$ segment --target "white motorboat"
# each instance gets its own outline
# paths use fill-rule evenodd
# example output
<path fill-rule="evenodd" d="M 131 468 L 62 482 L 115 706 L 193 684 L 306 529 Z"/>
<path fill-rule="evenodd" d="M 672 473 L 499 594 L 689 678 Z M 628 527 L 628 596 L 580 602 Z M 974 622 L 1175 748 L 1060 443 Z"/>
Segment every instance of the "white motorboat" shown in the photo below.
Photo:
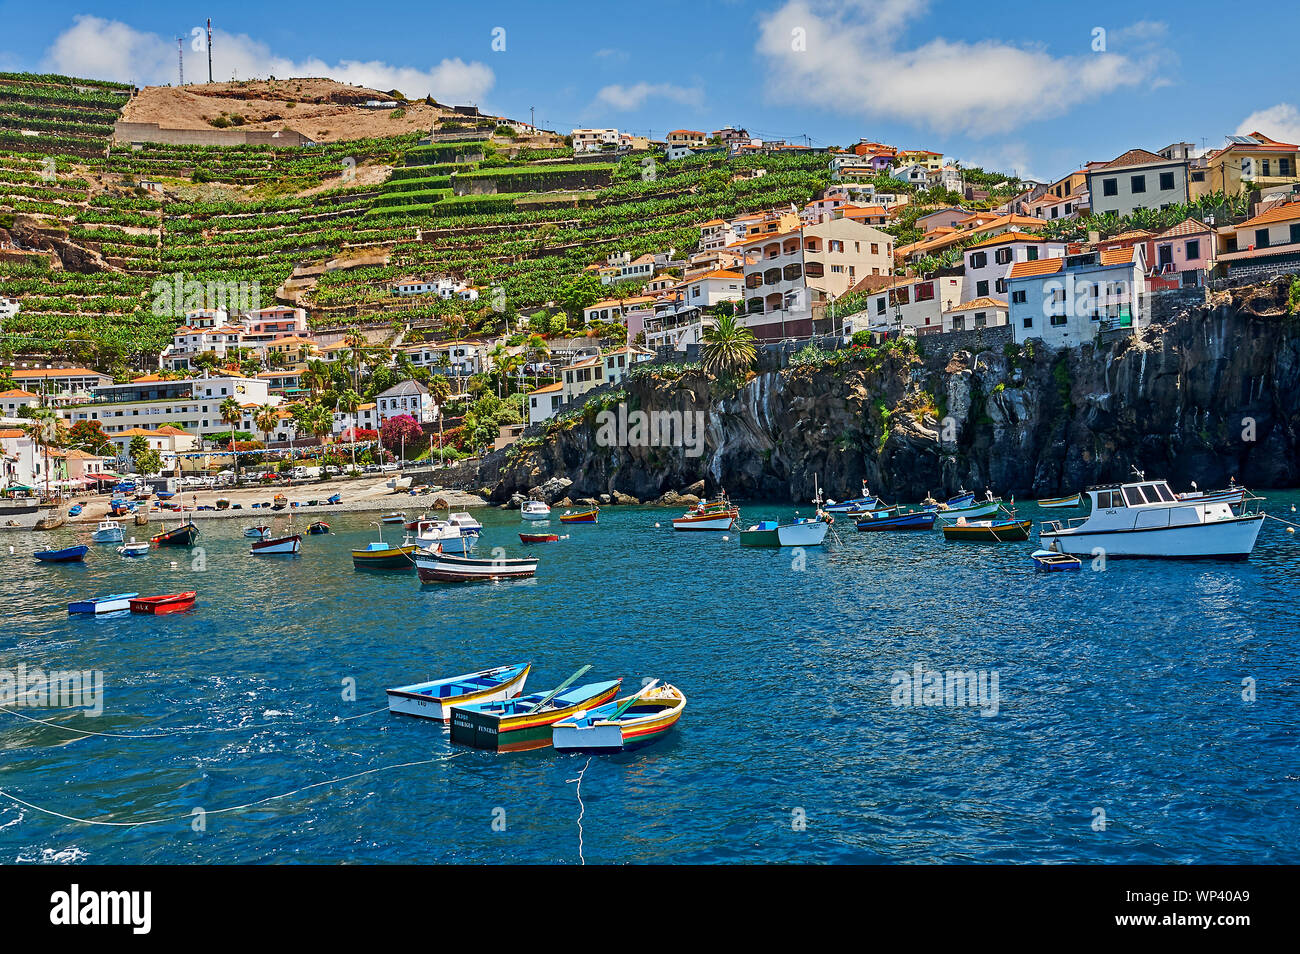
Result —
<path fill-rule="evenodd" d="M 549 519 L 551 512 L 551 508 L 544 502 L 537 500 L 529 500 L 524 502 L 521 508 L 521 518 L 525 520 L 544 520 Z"/>
<path fill-rule="evenodd" d="M 1103 555 L 1108 558 L 1226 559 L 1247 559 L 1251 554 L 1266 515 L 1259 513 L 1237 515 L 1229 503 L 1186 501 L 1173 493 L 1164 480 L 1140 480 L 1129 483 L 1093 487 L 1087 490 L 1092 509 L 1088 517 L 1042 523 L 1039 536 L 1040 543 L 1055 552 L 1081 556 Z"/>
<path fill-rule="evenodd" d="M 278 538 L 268 538 L 253 542 L 250 549 L 250 555 L 293 555 L 301 552 L 302 536 L 297 534 L 292 534 Z"/>
<path fill-rule="evenodd" d="M 269 539 L 271 531 L 270 527 L 262 525 L 263 526 L 253 526 L 245 527 L 243 531 L 244 537 L 253 539 L 264 540 Z"/>
<path fill-rule="evenodd" d="M 940 522 L 954 522 L 962 518 L 969 520 L 994 516 L 999 512 L 1002 502 L 1001 497 L 994 497 L 990 492 L 986 492 L 986 499 L 979 502 L 972 500 L 955 505 L 951 502 L 939 505 L 936 510 Z M 954 500 L 966 500 L 964 495 Z"/>
<path fill-rule="evenodd" d="M 478 539 L 478 534 L 465 534 L 460 527 L 447 521 L 435 519 L 423 519 L 416 522 L 413 541 L 409 536 L 407 542 L 414 542 L 429 550 L 437 550 L 440 546 L 443 553 L 461 555 L 469 555 Z"/>
<path fill-rule="evenodd" d="M 423 549 L 416 551 L 414 558 L 417 574 L 421 582 L 468 582 L 533 577 L 539 560 L 535 557 L 479 559 L 448 554 L 442 551 Z"/>
<path fill-rule="evenodd" d="M 92 542 L 101 543 L 122 543 L 124 539 L 124 532 L 122 524 L 114 520 L 107 519 L 98 523 L 91 536 Z"/>

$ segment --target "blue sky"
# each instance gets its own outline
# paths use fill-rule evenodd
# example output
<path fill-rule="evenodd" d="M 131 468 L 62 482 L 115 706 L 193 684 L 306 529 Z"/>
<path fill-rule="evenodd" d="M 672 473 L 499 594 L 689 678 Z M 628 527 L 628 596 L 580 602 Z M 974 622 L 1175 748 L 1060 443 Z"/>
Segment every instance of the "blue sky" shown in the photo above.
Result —
<path fill-rule="evenodd" d="M 538 123 L 564 132 L 576 125 L 612 126 L 660 137 L 672 127 L 710 130 L 731 123 L 762 137 L 844 144 L 863 136 L 905 147 L 930 148 L 987 167 L 1043 178 L 1064 174 L 1089 159 L 1108 159 L 1134 146 L 1156 149 L 1180 139 L 1211 147 L 1247 126 L 1293 142 L 1300 138 L 1300 85 L 1289 80 L 1300 9 L 1281 3 L 1256 20 L 1220 3 L 1136 4 L 1096 0 L 1087 4 L 1002 3 L 977 5 L 946 0 L 668 0 L 646 5 L 573 2 L 385 3 L 225 2 L 185 9 L 166 2 L 75 3 L 71 6 L 0 0 L 0 68 L 60 71 L 148 83 L 176 82 L 176 36 L 187 36 L 187 78 L 206 76 L 206 54 L 190 49 L 190 34 L 209 14 L 214 19 L 216 79 L 253 75 L 321 75 L 464 103 L 525 120 L 534 106 Z"/>

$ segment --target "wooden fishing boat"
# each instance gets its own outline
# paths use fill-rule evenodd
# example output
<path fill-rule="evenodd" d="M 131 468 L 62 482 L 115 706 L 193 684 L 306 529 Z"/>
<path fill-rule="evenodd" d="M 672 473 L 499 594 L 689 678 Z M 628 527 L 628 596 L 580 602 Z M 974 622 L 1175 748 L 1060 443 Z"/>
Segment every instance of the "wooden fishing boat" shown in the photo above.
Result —
<path fill-rule="evenodd" d="M 271 530 L 269 526 L 262 525 L 245 527 L 243 530 L 244 537 L 255 539 L 264 540 L 269 537 Z"/>
<path fill-rule="evenodd" d="M 763 521 L 739 532 L 740 543 L 745 546 L 768 547 L 788 547 L 817 546 L 821 545 L 829 529 L 829 524 L 824 520 L 812 518 L 802 518 L 788 524 L 780 524 L 774 520 Z"/>
<path fill-rule="evenodd" d="M 331 505 L 339 505 L 342 501 L 341 493 L 337 493 L 330 496 L 326 499 L 326 504 Z"/>
<path fill-rule="evenodd" d="M 679 721 L 686 704 L 686 698 L 676 687 L 668 684 L 659 687 L 657 679 L 638 693 L 592 709 L 582 710 L 552 726 L 552 745 L 558 751 L 599 751 L 615 752 L 639 747 L 658 741 Z"/>
<path fill-rule="evenodd" d="M 288 499 L 282 494 L 276 494 L 273 499 L 272 509 L 277 511 L 285 509 L 288 505 Z"/>
<path fill-rule="evenodd" d="M 151 538 L 151 542 L 158 546 L 192 546 L 199 534 L 199 528 L 190 521 L 170 530 L 159 533 Z"/>
<path fill-rule="evenodd" d="M 420 547 L 414 544 L 393 545 L 381 540 L 369 543 L 365 549 L 352 549 L 351 554 L 355 568 L 370 569 L 400 569 L 409 570 L 413 564 L 413 556 Z"/>
<path fill-rule="evenodd" d="M 942 530 L 946 540 L 1001 543 L 1008 542 L 1021 542 L 1028 539 L 1032 521 L 1009 519 L 972 521 L 943 526 Z"/>
<path fill-rule="evenodd" d="M 386 690 L 390 711 L 394 713 L 432 719 L 449 724 L 453 706 L 491 702 L 512 698 L 522 694 L 530 668 L 529 663 L 497 667 L 477 672 L 394 688 Z"/>
<path fill-rule="evenodd" d="M 124 557 L 148 557 L 150 550 L 150 544 L 145 542 L 137 542 L 133 540 L 129 543 L 127 543 L 117 548 L 117 552 Z"/>
<path fill-rule="evenodd" d="M 101 543 L 121 543 L 124 538 L 124 531 L 122 525 L 114 520 L 108 519 L 99 522 L 91 536 L 92 542 Z"/>
<path fill-rule="evenodd" d="M 83 510 L 83 504 L 78 503 L 69 508 L 68 515 L 74 517 L 80 515 Z"/>
<path fill-rule="evenodd" d="M 868 510 L 878 507 L 879 499 L 871 494 L 865 483 L 862 488 L 862 494 L 858 497 L 841 501 L 827 500 L 822 508 L 828 513 L 850 513 L 855 511 Z"/>
<path fill-rule="evenodd" d="M 574 715 L 581 710 L 599 706 L 614 698 L 621 683 L 621 679 L 568 687 L 591 667 L 586 666 L 550 692 L 537 692 L 511 699 L 454 707 L 452 712 L 451 742 L 498 752 L 511 752 L 545 748 L 552 745 L 552 727 L 554 723 Z"/>
<path fill-rule="evenodd" d="M 64 525 L 66 521 L 66 516 L 62 510 L 57 507 L 51 507 L 46 511 L 45 515 L 37 519 L 33 529 L 38 530 L 50 530 L 55 529 Z"/>
<path fill-rule="evenodd" d="M 856 524 L 857 530 L 861 532 L 890 531 L 921 531 L 933 529 L 939 515 L 933 511 L 915 511 L 904 513 L 884 513 L 880 516 L 874 516 L 858 520 Z"/>
<path fill-rule="evenodd" d="M 702 501 L 686 513 L 672 520 L 673 529 L 681 531 L 725 531 L 731 529 L 739 518 L 739 510 L 730 504 L 724 496 L 711 502 Z"/>
<path fill-rule="evenodd" d="M 133 508 L 125 499 L 115 498 L 110 501 L 109 510 L 110 515 L 115 517 L 124 516 L 131 512 Z"/>
<path fill-rule="evenodd" d="M 526 500 L 521 507 L 521 519 L 528 520 L 546 520 L 550 517 L 551 509 L 545 502 L 538 500 Z"/>
<path fill-rule="evenodd" d="M 170 500 L 175 496 L 175 492 L 169 491 L 161 490 L 157 492 L 156 496 L 159 501 L 166 501 Z"/>
<path fill-rule="evenodd" d="M 1049 550 L 1040 549 L 1035 551 L 1031 555 L 1031 560 L 1036 570 L 1040 572 L 1062 572 L 1077 571 L 1081 569 L 1082 562 L 1078 557 Z"/>
<path fill-rule="evenodd" d="M 82 544 L 58 549 L 35 551 L 34 556 L 38 561 L 55 563 L 74 562 L 82 562 L 90 548 L 86 545 Z"/>
<path fill-rule="evenodd" d="M 384 524 L 404 524 L 406 518 L 404 512 L 391 512 L 383 515 L 379 521 Z"/>
<path fill-rule="evenodd" d="M 999 512 L 1001 505 L 1001 498 L 990 498 L 981 502 L 959 507 L 941 507 L 935 510 L 939 520 L 945 523 L 957 521 L 963 519 L 977 519 L 992 516 Z"/>
<path fill-rule="evenodd" d="M 570 524 L 598 524 L 599 508 L 592 508 L 587 510 L 576 512 L 567 512 L 559 516 L 559 520 L 563 523 Z"/>
<path fill-rule="evenodd" d="M 415 553 L 413 557 L 419 579 L 422 583 L 435 582 L 467 582 L 531 577 L 535 575 L 538 559 L 534 557 L 481 559 L 459 556 L 422 548 Z"/>
<path fill-rule="evenodd" d="M 478 530 L 465 528 L 449 521 L 434 519 L 416 521 L 415 528 L 415 540 L 420 546 L 430 550 L 440 549 L 445 554 L 468 556 L 472 551 L 478 539 Z"/>
<path fill-rule="evenodd" d="M 72 602 L 68 604 L 68 614 L 101 614 L 129 610 L 130 600 L 137 597 L 138 593 L 132 592 L 112 595 L 100 598 Z"/>
<path fill-rule="evenodd" d="M 268 538 L 253 542 L 250 549 L 250 555 L 293 555 L 301 552 L 302 537 L 299 533 L 277 538 Z"/>
<path fill-rule="evenodd" d="M 311 535 L 330 534 L 330 528 L 329 524 L 321 520 L 317 520 L 310 524 L 307 532 Z"/>
<path fill-rule="evenodd" d="M 1192 504 L 1205 504 L 1220 503 L 1235 506 L 1243 505 L 1245 501 L 1245 489 L 1234 485 L 1222 490 L 1212 491 L 1203 491 L 1195 490 L 1190 492 L 1177 494 L 1178 500 L 1183 503 Z"/>
<path fill-rule="evenodd" d="M 1042 498 L 1037 501 L 1038 506 L 1045 509 L 1062 509 L 1075 507 L 1079 505 L 1081 498 L 1080 492 L 1075 494 L 1059 498 Z"/>
<path fill-rule="evenodd" d="M 191 608 L 195 602 L 196 594 L 195 590 L 181 593 L 147 597 L 130 598 L 129 605 L 131 613 L 161 615 L 181 611 Z"/>
<path fill-rule="evenodd" d="M 559 538 L 558 534 L 552 533 L 527 533 L 521 532 L 519 535 L 521 542 L 526 544 L 537 543 L 558 542 Z"/>
<path fill-rule="evenodd" d="M 139 510 L 133 516 L 133 521 L 136 526 L 147 526 L 149 522 L 149 516 L 148 512 L 144 510 Z"/>

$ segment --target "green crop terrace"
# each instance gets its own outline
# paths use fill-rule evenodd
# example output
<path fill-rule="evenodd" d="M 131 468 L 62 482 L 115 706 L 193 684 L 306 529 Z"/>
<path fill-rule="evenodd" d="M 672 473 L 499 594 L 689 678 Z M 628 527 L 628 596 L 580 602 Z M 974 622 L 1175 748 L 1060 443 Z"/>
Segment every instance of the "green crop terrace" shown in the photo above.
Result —
<path fill-rule="evenodd" d="M 92 252 L 95 271 L 61 269 L 40 254 L 0 255 L 0 296 L 20 298 L 22 310 L 0 330 L 0 348 L 7 353 L 67 354 L 109 369 L 165 347 L 178 321 L 153 315 L 150 288 L 159 276 L 257 284 L 267 306 L 296 266 L 372 251 L 388 253 L 388 264 L 326 272 L 306 300 L 316 326 L 441 317 L 458 310 L 471 321 L 486 308 L 487 293 L 478 303 L 415 301 L 390 294 L 394 278 L 455 276 L 483 289 L 500 287 L 513 310 L 551 301 L 562 282 L 612 252 L 686 251 L 696 246 L 700 221 L 765 208 L 804 204 L 830 183 L 826 158 L 817 154 L 774 155 L 733 160 L 697 156 L 673 163 L 657 160 L 654 179 L 645 179 L 640 156 L 604 163 L 574 160 L 568 148 L 515 150 L 509 142 L 444 142 L 422 146 L 410 135 L 279 150 L 261 147 L 109 146 L 113 119 L 129 91 L 119 86 L 61 77 L 0 74 L 0 135 L 0 228 L 27 225 L 50 239 Z M 136 188 L 141 178 L 164 182 L 168 197 Z M 364 167 L 384 167 L 381 183 L 376 178 L 351 175 Z"/>

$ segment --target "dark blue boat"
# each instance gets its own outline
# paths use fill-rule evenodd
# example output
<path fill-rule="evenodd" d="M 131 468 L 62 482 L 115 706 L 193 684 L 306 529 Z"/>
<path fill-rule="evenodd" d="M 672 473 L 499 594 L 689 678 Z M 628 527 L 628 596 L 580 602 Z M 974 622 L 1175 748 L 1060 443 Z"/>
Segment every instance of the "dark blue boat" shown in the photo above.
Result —
<path fill-rule="evenodd" d="M 88 545 L 77 545 L 55 550 L 38 551 L 33 554 L 38 561 L 49 562 L 78 562 L 83 560 L 89 550 Z"/>
<path fill-rule="evenodd" d="M 904 513 L 857 521 L 856 526 L 860 532 L 884 531 L 892 531 L 929 530 L 933 528 L 937 519 L 937 513 L 933 511 L 916 512 Z"/>

